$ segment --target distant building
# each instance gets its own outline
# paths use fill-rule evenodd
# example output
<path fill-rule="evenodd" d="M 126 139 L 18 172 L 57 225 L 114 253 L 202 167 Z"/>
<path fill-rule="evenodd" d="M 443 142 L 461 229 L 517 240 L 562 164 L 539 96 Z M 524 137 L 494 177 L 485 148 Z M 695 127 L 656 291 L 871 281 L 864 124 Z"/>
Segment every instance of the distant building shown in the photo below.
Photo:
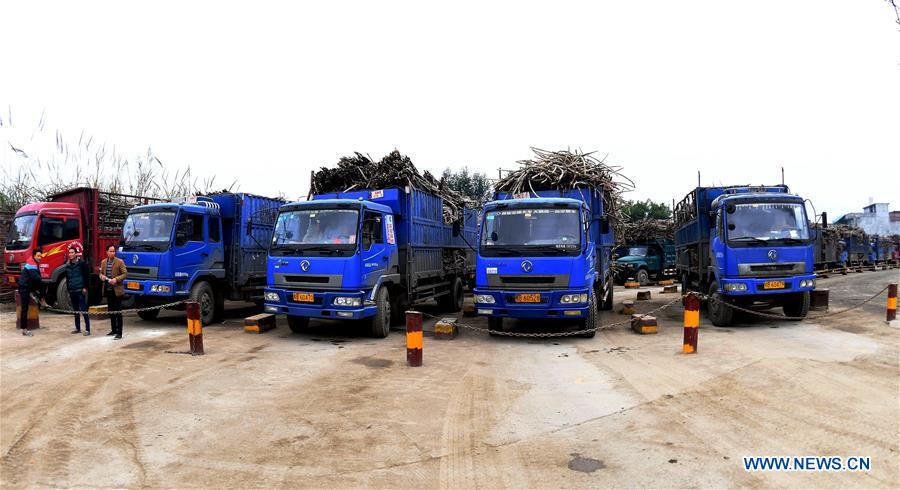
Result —
<path fill-rule="evenodd" d="M 864 230 L 867 234 L 874 235 L 884 235 L 900 234 L 900 211 L 889 211 L 889 203 L 871 203 L 863 208 L 863 213 L 849 213 L 838 219 L 835 223 L 859 227 Z"/>

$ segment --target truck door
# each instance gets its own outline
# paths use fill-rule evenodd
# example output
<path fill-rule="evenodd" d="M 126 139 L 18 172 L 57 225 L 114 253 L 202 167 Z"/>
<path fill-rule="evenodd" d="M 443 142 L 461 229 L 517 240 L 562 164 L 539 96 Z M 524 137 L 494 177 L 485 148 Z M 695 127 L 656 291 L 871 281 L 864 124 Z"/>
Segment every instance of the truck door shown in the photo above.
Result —
<path fill-rule="evenodd" d="M 204 268 L 209 258 L 208 244 L 204 239 L 204 215 L 197 213 L 182 211 L 179 215 L 175 236 L 174 251 L 174 268 L 177 280 L 185 280 L 193 276 L 196 271 Z"/>
<path fill-rule="evenodd" d="M 67 247 L 70 242 L 81 239 L 81 233 L 80 218 L 72 215 L 41 213 L 36 245 L 43 252 L 44 258 L 41 265 L 40 270 L 43 279 L 54 281 L 58 280 L 63 270 L 61 266 L 67 261 Z"/>
<path fill-rule="evenodd" d="M 390 253 L 385 244 L 384 221 L 384 214 L 375 211 L 365 210 L 363 217 L 360 247 L 363 266 L 362 268 L 364 277 L 363 284 L 367 287 L 373 287 L 381 275 L 386 274 L 390 263 Z"/>

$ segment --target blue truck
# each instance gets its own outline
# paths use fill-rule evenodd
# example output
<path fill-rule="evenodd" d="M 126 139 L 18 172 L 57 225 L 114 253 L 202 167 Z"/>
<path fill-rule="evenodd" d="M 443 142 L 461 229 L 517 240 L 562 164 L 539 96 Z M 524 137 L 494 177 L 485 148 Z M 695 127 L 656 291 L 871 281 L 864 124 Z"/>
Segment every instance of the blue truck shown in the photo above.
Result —
<path fill-rule="evenodd" d="M 468 244 L 474 243 L 477 226 L 477 212 L 466 208 L 462 217 L 449 224 L 443 219 L 443 199 L 435 194 L 407 186 L 403 188 L 392 188 L 312 195 L 310 200 L 286 204 L 280 208 L 269 252 L 265 296 L 265 312 L 286 315 L 290 329 L 298 334 L 307 328 L 310 318 L 363 321 L 375 338 L 388 337 L 391 323 L 401 319 L 404 311 L 409 305 L 433 299 L 445 310 L 461 311 L 464 297 L 464 286 L 474 274 L 474 258 Z"/>
<path fill-rule="evenodd" d="M 495 193 L 494 200 L 484 205 L 476 267 L 475 307 L 478 315 L 487 316 L 490 330 L 498 332 L 509 331 L 509 325 L 504 325 L 504 318 L 561 319 L 577 320 L 577 330 L 595 327 L 598 309 L 611 310 L 613 301 L 613 285 L 611 267 L 614 234 L 604 211 L 602 192 L 598 189 L 577 188 L 568 190 L 551 190 L 533 191 L 528 198 L 506 193 Z M 593 338 L 595 331 L 581 334 Z"/>
<path fill-rule="evenodd" d="M 782 307 L 788 317 L 805 317 L 809 309 L 810 293 L 815 287 L 816 277 L 813 271 L 813 247 L 803 198 L 791 193 L 786 185 L 769 186 L 697 187 L 675 207 L 676 228 L 675 239 L 678 272 L 685 290 L 708 294 L 708 316 L 715 326 L 731 325 L 734 310 L 728 305 L 735 305 L 746 308 Z"/>
<path fill-rule="evenodd" d="M 262 305 L 265 285 L 267 248 L 271 240 L 278 208 L 287 201 L 242 193 L 220 193 L 207 196 L 192 197 L 171 202 L 139 206 L 131 208 L 123 228 L 123 239 L 118 254 L 128 267 L 128 277 L 124 285 L 127 293 L 135 297 L 138 307 L 166 304 L 189 298 L 199 302 L 201 322 L 205 325 L 221 320 L 226 300 L 252 301 Z M 147 320 L 155 319 L 160 310 L 139 311 L 140 318 Z"/>

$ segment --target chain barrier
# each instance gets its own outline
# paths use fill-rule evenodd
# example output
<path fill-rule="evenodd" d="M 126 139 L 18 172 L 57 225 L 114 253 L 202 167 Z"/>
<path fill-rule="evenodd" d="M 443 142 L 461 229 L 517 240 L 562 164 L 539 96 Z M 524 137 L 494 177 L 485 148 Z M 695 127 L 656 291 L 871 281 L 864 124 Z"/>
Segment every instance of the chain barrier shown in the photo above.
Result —
<path fill-rule="evenodd" d="M 629 319 L 609 324 L 597 326 L 589 328 L 571 331 L 550 333 L 546 332 L 535 333 L 492 330 L 488 328 L 474 326 L 456 322 L 457 327 L 493 335 L 513 337 L 540 338 L 546 338 L 576 336 L 607 329 L 622 325 L 631 324 L 631 317 Z M 671 306 L 682 301 L 682 297 L 680 296 L 671 301 L 645 313 L 640 313 L 641 316 L 648 316 Z M 439 320 L 445 317 L 432 315 L 427 313 L 421 315 Z"/>
<path fill-rule="evenodd" d="M 713 301 L 737 311 L 743 312 L 766 318 L 782 320 L 811 320 L 833 316 L 837 315 L 859 308 L 875 299 L 888 290 L 889 286 L 885 286 L 884 288 L 872 296 L 866 299 L 860 303 L 844 309 L 812 316 L 798 317 L 763 312 L 741 307 L 723 300 L 700 293 L 688 293 L 697 295 L 702 300 Z"/>
<path fill-rule="evenodd" d="M 122 315 L 128 313 L 137 313 L 145 311 L 159 310 L 175 306 L 189 302 L 192 299 L 188 298 L 183 300 L 165 304 L 147 307 L 113 311 L 101 312 L 66 310 L 49 307 L 41 308 L 47 311 L 64 314 L 92 314 L 115 315 Z"/>

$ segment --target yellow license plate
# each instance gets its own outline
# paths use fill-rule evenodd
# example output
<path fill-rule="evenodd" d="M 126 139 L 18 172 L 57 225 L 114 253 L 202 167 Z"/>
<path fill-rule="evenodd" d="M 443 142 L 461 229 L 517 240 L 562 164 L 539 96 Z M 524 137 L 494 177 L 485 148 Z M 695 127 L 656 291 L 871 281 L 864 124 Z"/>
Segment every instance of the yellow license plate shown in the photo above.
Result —
<path fill-rule="evenodd" d="M 12 276 L 8 276 L 8 279 L 9 283 L 14 283 L 16 282 L 14 277 Z"/>
<path fill-rule="evenodd" d="M 785 282 L 783 281 L 765 281 L 763 284 L 763 289 L 784 289 L 785 287 Z"/>
<path fill-rule="evenodd" d="M 126 288 L 130 290 L 137 290 L 141 289 L 140 283 L 136 282 L 127 282 L 126 284 Z"/>
<path fill-rule="evenodd" d="M 293 293 L 292 298 L 293 296 L 293 301 L 298 302 L 314 302 L 314 293 Z"/>
<path fill-rule="evenodd" d="M 542 300 L 539 293 L 525 293 L 523 294 L 517 294 L 515 299 L 517 303 L 538 303 Z"/>

